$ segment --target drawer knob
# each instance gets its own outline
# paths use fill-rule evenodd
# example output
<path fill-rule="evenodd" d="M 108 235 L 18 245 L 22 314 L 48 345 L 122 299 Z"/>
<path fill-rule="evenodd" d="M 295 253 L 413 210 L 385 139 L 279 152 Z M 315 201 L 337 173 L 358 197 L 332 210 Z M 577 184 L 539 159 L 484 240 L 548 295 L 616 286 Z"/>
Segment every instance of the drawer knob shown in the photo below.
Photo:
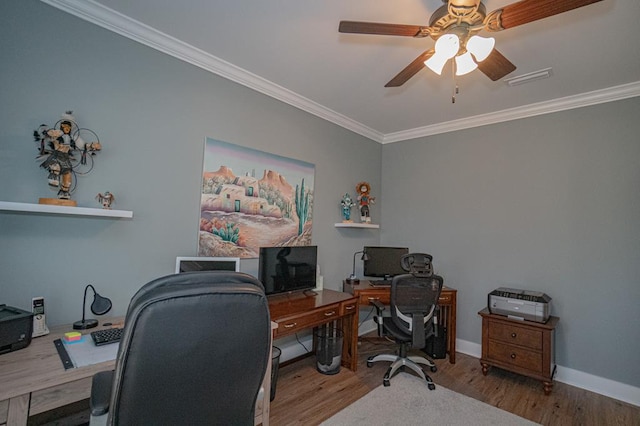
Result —
<path fill-rule="evenodd" d="M 510 355 L 511 359 L 515 359 L 514 360 L 516 359 L 516 355 L 517 354 L 513 353 Z"/>
<path fill-rule="evenodd" d="M 295 322 L 293 323 L 292 323 L 284 325 L 284 328 L 292 328 L 296 326 L 298 324 Z"/>
<path fill-rule="evenodd" d="M 355 308 L 355 305 L 348 305 L 350 306 L 346 306 L 346 310 L 351 310 Z"/>
<path fill-rule="evenodd" d="M 368 297 L 369 302 L 370 301 L 379 300 L 379 297 Z"/>
<path fill-rule="evenodd" d="M 517 335 L 514 331 L 512 334 L 511 332 L 511 337 L 514 338 L 518 337 L 517 336 Z"/>
<path fill-rule="evenodd" d="M 332 311 L 324 313 L 324 316 L 329 317 L 335 315 L 335 311 Z"/>

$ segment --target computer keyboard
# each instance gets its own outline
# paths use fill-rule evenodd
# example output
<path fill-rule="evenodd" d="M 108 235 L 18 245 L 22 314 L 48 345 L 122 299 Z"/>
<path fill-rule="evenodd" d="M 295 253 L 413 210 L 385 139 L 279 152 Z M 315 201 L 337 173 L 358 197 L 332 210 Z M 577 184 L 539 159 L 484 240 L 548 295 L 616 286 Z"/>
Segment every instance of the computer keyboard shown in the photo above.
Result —
<path fill-rule="evenodd" d="M 91 336 L 96 346 L 107 345 L 105 344 L 116 343 L 120 341 L 123 333 L 123 328 L 112 328 L 108 329 L 100 330 L 91 332 Z"/>
<path fill-rule="evenodd" d="M 375 287 L 382 287 L 391 286 L 391 280 L 372 280 L 374 281 L 370 281 L 370 284 Z"/>

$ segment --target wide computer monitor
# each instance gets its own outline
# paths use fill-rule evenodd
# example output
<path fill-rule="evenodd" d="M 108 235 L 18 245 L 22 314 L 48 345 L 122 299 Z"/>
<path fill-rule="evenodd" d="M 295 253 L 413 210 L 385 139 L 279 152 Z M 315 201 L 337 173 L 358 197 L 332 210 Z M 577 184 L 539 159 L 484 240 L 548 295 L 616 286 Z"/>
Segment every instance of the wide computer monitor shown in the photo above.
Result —
<path fill-rule="evenodd" d="M 288 246 L 284 247 L 261 247 L 259 253 L 259 273 L 258 277 L 263 284 L 267 295 L 271 295 L 296 291 L 302 291 L 316 288 L 317 255 L 317 246 Z"/>
<path fill-rule="evenodd" d="M 223 270 L 240 272 L 240 257 L 176 257 L 175 273 L 199 271 Z"/>
<path fill-rule="evenodd" d="M 388 279 L 394 276 L 407 273 L 401 266 L 400 260 L 402 256 L 409 253 L 409 249 L 405 247 L 390 247 L 368 246 L 363 249 L 366 254 L 363 266 L 363 275 L 370 277 L 382 277 Z"/>

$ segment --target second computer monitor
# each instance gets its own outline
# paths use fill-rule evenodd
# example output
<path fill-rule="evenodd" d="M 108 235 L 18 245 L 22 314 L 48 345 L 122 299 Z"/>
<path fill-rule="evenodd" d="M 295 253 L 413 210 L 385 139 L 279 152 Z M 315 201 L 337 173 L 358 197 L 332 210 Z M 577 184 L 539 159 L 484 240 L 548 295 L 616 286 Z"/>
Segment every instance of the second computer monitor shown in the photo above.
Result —
<path fill-rule="evenodd" d="M 402 256 L 409 253 L 408 247 L 390 247 L 368 246 L 363 248 L 366 255 L 364 262 L 364 268 L 363 272 L 365 276 L 374 277 L 394 277 L 392 276 L 408 273 L 401 266 L 400 260 Z"/>
<path fill-rule="evenodd" d="M 175 272 L 177 273 L 195 271 L 223 270 L 239 272 L 240 268 L 240 258 L 236 257 L 177 257 Z"/>

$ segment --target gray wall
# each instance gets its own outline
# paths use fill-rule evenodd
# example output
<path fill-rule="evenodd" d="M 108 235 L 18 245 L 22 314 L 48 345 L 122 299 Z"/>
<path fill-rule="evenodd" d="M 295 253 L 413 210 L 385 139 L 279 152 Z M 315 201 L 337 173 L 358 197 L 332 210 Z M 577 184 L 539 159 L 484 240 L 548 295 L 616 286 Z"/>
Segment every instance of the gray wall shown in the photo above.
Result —
<path fill-rule="evenodd" d="M 543 291 L 552 297 L 552 314 L 560 317 L 557 335 L 557 361 L 559 365 L 636 386 L 640 386 L 640 330 L 640 219 L 640 122 L 638 118 L 640 97 L 627 100 L 387 145 L 383 147 L 382 214 L 381 239 L 383 243 L 404 243 L 414 250 L 423 250 L 433 255 L 436 272 L 444 276 L 446 285 L 458 289 L 458 337 L 471 342 L 481 343 L 481 319 L 476 313 L 487 304 L 487 293 L 500 286 Z"/>
<path fill-rule="evenodd" d="M 104 147 L 91 174 L 81 179 L 74 197 L 81 206 L 96 206 L 94 194 L 110 190 L 118 196 L 114 208 L 134 211 L 133 220 L 57 216 L 0 212 L 0 303 L 29 308 L 32 296 L 45 296 L 49 325 L 79 320 L 83 287 L 89 282 L 114 301 L 114 313 L 124 313 L 131 295 L 146 281 L 173 272 L 176 255 L 196 255 L 200 180 L 204 138 L 211 137 L 316 164 L 313 243 L 319 245 L 319 261 L 327 288 L 340 289 L 341 280 L 350 273 L 353 253 L 365 245 L 398 244 L 434 254 L 436 270 L 459 292 L 458 326 L 460 339 L 480 343 L 480 321 L 476 312 L 486 304 L 486 293 L 501 285 L 541 290 L 553 296 L 553 313 L 561 317 L 558 333 L 558 363 L 565 366 L 639 387 L 638 342 L 640 275 L 639 202 L 640 126 L 637 117 L 640 101 L 636 99 L 382 146 L 296 109 L 109 32 L 33 0 L 0 1 L 0 114 L 4 123 L 0 138 L 0 201 L 37 202 L 37 198 L 55 196 L 46 186 L 46 173 L 39 169 L 31 133 L 41 123 L 52 123 L 67 109 L 73 109 L 79 122 L 97 132 Z M 332 225 L 340 220 L 339 199 L 359 181 L 368 179 L 378 200 L 372 212 L 374 222 L 381 221 L 381 230 L 337 229 Z M 241 269 L 254 274 L 256 259 L 242 260 Z"/>
<path fill-rule="evenodd" d="M 46 184 L 47 173 L 38 167 L 32 133 L 41 123 L 54 124 L 65 110 L 73 109 L 78 123 L 97 132 L 105 148 L 97 156 L 93 172 L 80 180 L 74 197 L 80 206 L 99 207 L 94 198 L 98 192 L 111 191 L 116 195 L 115 209 L 133 210 L 133 220 L 42 215 L 0 212 L 0 302 L 29 309 L 32 296 L 45 296 L 49 326 L 80 320 L 83 286 L 92 282 L 102 294 L 113 299 L 115 314 L 123 314 L 133 293 L 147 281 L 173 272 L 176 255 L 196 256 L 199 215 L 199 197 L 205 136 L 316 164 L 313 243 L 319 246 L 319 262 L 326 288 L 341 289 L 343 279 L 351 273 L 353 252 L 379 241 L 379 231 L 334 228 L 341 218 L 339 201 L 345 192 L 354 193 L 356 182 L 368 179 L 379 196 L 381 145 L 294 108 L 117 35 L 34 0 L 0 2 L 0 58 L 0 116 L 4 118 L 0 140 L 0 201 L 37 203 L 39 197 L 56 197 Z M 242 260 L 242 271 L 257 273 L 257 259 Z M 373 215 L 379 217 L 379 208 L 373 205 Z"/>

